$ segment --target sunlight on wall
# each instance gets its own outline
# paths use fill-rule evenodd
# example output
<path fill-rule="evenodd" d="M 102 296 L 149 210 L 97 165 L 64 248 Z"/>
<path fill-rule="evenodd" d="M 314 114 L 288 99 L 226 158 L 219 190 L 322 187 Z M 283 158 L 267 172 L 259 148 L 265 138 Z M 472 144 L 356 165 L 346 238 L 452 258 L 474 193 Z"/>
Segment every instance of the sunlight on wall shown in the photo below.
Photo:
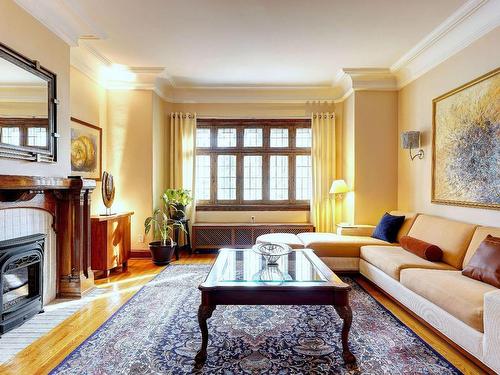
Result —
<path fill-rule="evenodd" d="M 115 88 L 122 88 L 124 89 L 132 83 L 136 81 L 136 74 L 130 71 L 126 66 L 118 64 L 113 64 L 110 66 L 105 66 L 100 69 L 99 76 L 100 82 L 102 82 L 104 86 L 112 86 Z"/>

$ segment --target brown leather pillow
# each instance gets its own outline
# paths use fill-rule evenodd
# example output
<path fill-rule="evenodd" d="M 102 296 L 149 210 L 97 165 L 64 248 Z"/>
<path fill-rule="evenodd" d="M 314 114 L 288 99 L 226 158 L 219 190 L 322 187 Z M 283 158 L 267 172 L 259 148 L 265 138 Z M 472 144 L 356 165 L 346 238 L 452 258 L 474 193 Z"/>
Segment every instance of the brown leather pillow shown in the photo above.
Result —
<path fill-rule="evenodd" d="M 462 272 L 462 274 L 469 277 L 489 284 L 498 288 L 500 288 L 500 237 L 495 237 L 488 235 L 481 243 L 475 253 L 472 257 L 468 264 Z"/>
<path fill-rule="evenodd" d="M 406 250 L 424 259 L 431 261 L 437 262 L 442 260 L 443 253 L 441 249 L 436 245 L 431 244 L 413 237 L 407 236 L 403 236 L 400 240 L 400 245 Z"/>

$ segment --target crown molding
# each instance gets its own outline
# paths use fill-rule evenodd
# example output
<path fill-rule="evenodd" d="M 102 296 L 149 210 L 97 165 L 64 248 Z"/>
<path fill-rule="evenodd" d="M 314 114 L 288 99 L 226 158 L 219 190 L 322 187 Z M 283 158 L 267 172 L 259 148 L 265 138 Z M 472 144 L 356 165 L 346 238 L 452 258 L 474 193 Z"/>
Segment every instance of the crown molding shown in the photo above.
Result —
<path fill-rule="evenodd" d="M 338 96 L 338 90 L 330 86 L 312 87 L 284 87 L 262 86 L 248 87 L 250 86 L 238 87 L 199 87 L 177 88 L 166 87 L 160 85 L 157 93 L 164 98 L 168 96 L 168 101 L 175 103 L 200 103 L 208 104 L 225 103 L 229 104 L 234 103 L 288 104 L 323 103 L 331 104 Z M 165 94 L 168 90 L 169 94 Z"/>
<path fill-rule="evenodd" d="M 113 79 L 106 76 L 106 69 L 113 69 L 114 62 L 101 54 L 87 43 L 81 40 L 78 47 L 71 47 L 70 56 L 70 62 L 72 66 L 86 75 L 98 84 L 107 89 L 117 90 L 118 89 L 135 89 L 154 90 L 156 79 L 164 73 L 165 69 L 162 67 L 123 67 L 123 70 L 129 72 L 134 76 L 134 80 L 125 80 Z"/>
<path fill-rule="evenodd" d="M 373 90 L 376 91 L 388 91 L 397 90 L 397 80 L 393 73 L 387 68 L 343 68 L 338 71 L 332 84 L 334 86 L 340 88 L 341 93 L 335 101 L 335 103 L 339 103 L 343 101 L 355 91 Z"/>
<path fill-rule="evenodd" d="M 18 5 L 40 22 L 64 41 L 71 46 L 77 46 L 79 38 L 84 37 L 94 39 L 105 39 L 106 35 L 103 30 L 99 28 L 89 16 L 83 12 L 77 0 L 14 0 Z"/>
<path fill-rule="evenodd" d="M 397 85 L 399 89 L 405 86 L 469 45 L 481 37 L 500 25 L 500 0 L 469 0 L 461 7 L 391 66 L 390 70 L 397 78 Z"/>

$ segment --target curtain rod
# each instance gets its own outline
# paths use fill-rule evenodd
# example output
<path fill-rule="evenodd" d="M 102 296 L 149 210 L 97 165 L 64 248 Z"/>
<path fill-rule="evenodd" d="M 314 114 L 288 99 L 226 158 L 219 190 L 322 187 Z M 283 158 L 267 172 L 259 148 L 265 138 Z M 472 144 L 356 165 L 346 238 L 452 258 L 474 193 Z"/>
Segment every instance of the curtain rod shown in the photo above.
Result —
<path fill-rule="evenodd" d="M 273 119 L 303 119 L 307 120 L 311 119 L 311 116 L 239 116 L 235 115 L 221 116 L 220 115 L 214 116 L 202 115 L 204 116 L 198 115 L 197 116 L 198 119 L 254 119 L 258 120 Z"/>

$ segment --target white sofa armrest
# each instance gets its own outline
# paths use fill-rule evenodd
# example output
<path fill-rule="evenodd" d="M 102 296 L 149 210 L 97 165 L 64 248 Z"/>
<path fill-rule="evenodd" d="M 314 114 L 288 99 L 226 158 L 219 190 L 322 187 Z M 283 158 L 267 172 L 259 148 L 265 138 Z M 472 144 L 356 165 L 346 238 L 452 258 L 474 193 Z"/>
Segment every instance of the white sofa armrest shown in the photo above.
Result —
<path fill-rule="evenodd" d="M 483 355 L 485 364 L 498 373 L 500 373 L 500 289 L 485 293 L 484 300 L 484 348 Z"/>

